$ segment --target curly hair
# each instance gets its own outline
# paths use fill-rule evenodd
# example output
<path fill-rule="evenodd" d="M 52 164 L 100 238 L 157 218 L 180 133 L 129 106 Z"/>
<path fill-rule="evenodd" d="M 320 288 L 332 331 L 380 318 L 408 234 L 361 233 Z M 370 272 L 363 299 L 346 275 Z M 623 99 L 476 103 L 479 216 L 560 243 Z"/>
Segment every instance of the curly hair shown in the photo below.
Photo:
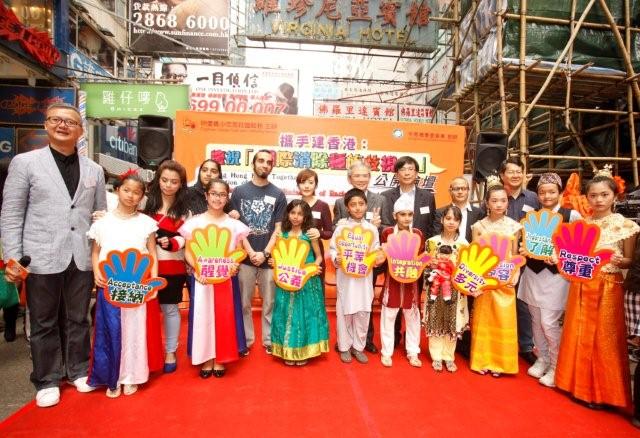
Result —
<path fill-rule="evenodd" d="M 300 199 L 295 199 L 288 204 L 286 208 L 286 213 L 282 222 L 281 228 L 283 232 L 287 232 L 291 231 L 292 227 L 292 223 L 290 222 L 289 215 L 294 208 L 299 207 L 301 208 L 303 215 L 303 221 L 301 225 L 302 232 L 306 233 L 309 229 L 313 227 L 313 218 L 312 214 L 311 209 L 308 204 L 304 201 Z"/>

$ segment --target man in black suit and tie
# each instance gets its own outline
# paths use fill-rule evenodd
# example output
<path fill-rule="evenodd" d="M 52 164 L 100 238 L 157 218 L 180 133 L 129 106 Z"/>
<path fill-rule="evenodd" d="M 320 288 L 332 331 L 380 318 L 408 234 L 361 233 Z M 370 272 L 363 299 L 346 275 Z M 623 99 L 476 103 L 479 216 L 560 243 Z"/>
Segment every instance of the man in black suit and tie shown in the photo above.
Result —
<path fill-rule="evenodd" d="M 381 193 L 386 200 L 382 212 L 382 222 L 383 228 L 395 226 L 395 221 L 393 215 L 393 206 L 400 196 L 404 196 L 412 202 L 414 207 L 414 212 L 413 227 L 419 229 L 426 240 L 434 235 L 435 198 L 431 191 L 415 186 L 419 171 L 419 164 L 412 156 L 401 156 L 396 162 L 394 169 L 398 182 L 398 186 Z M 398 346 L 401 336 L 400 331 L 401 321 L 399 313 L 395 323 L 395 335 L 394 344 Z"/>
<path fill-rule="evenodd" d="M 478 207 L 472 206 L 469 202 L 469 185 L 467 181 L 464 177 L 456 177 L 450 182 L 449 191 L 451 198 L 451 204 L 455 205 L 462 211 L 462 220 L 460 226 L 460 231 L 468 242 L 471 242 L 471 227 L 474 223 L 482 218 L 484 214 L 482 210 Z M 434 226 L 435 234 L 442 233 L 442 214 L 448 206 L 436 210 L 434 221 Z"/>
<path fill-rule="evenodd" d="M 468 181 L 462 176 L 453 179 L 450 184 L 449 189 L 451 200 L 451 204 L 457 206 L 460 210 L 462 214 L 462 220 L 460 224 L 460 233 L 464 233 L 465 239 L 470 243 L 472 238 L 471 227 L 474 223 L 483 218 L 484 212 L 481 208 L 473 206 L 469 203 L 469 196 L 470 190 Z M 460 354 L 469 359 L 470 352 L 471 338 L 470 330 L 463 332 L 462 339 L 457 344 L 457 349 Z M 435 234 L 442 233 L 442 216 L 444 212 L 448 207 L 448 205 L 437 210 L 434 219 Z M 471 314 L 473 306 L 473 297 L 469 296 L 467 298 L 468 302 L 469 314 Z"/>

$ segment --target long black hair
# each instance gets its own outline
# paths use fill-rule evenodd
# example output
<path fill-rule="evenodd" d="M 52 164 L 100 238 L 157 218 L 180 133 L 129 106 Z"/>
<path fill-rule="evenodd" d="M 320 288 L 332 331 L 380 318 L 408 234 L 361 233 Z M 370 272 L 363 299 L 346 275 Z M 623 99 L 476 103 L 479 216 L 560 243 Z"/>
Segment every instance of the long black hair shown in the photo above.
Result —
<path fill-rule="evenodd" d="M 169 208 L 167 212 L 167 216 L 176 219 L 182 218 L 188 215 L 189 209 L 187 195 L 187 187 L 186 170 L 181 164 L 173 160 L 165 160 L 159 167 L 154 176 L 148 188 L 147 195 L 147 201 L 143 212 L 148 215 L 156 214 L 163 207 L 162 194 L 160 186 L 160 181 L 163 171 L 168 170 L 176 172 L 180 178 L 180 187 L 176 193 L 174 202 Z"/>
<path fill-rule="evenodd" d="M 306 233 L 309 229 L 313 227 L 313 218 L 311 209 L 308 204 L 304 201 L 300 199 L 293 200 L 287 205 L 285 215 L 281 227 L 282 231 L 287 232 L 291 231 L 292 225 L 289 219 L 289 215 L 292 210 L 297 207 L 301 208 L 303 215 L 303 221 L 301 227 L 302 232 Z"/>

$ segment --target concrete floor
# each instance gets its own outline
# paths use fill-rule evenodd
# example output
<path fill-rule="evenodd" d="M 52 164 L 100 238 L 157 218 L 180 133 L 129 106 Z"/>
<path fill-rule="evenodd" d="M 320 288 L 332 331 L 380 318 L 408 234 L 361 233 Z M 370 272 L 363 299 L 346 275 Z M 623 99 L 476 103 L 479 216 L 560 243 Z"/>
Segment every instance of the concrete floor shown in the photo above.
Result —
<path fill-rule="evenodd" d="M 15 341 L 10 343 L 6 342 L 2 333 L 0 337 L 0 380 L 2 387 L 0 391 L 0 421 L 5 419 L 24 405 L 34 399 L 35 395 L 35 389 L 29 379 L 32 368 L 29 352 L 29 348 L 24 335 L 22 317 L 19 317 L 17 325 L 17 337 Z"/>

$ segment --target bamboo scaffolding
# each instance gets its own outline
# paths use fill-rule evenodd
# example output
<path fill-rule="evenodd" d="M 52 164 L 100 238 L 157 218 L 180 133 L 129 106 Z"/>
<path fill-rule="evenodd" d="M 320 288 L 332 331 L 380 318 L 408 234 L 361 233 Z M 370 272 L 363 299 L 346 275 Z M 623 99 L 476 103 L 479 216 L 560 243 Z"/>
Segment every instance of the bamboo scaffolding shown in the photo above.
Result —
<path fill-rule="evenodd" d="M 519 10 L 508 12 L 504 0 L 495 0 L 496 63 L 483 66 L 484 75 L 479 76 L 479 53 L 481 46 L 477 36 L 475 19 L 462 31 L 461 0 L 455 0 L 451 3 L 450 18 L 443 20 L 452 32 L 454 68 L 445 86 L 454 83 L 456 91 L 449 97 L 441 95 L 436 109 L 450 111 L 455 108 L 457 122 L 466 125 L 471 135 L 480 132 L 480 128 L 508 133 L 509 142 L 518 134 L 518 148 L 509 150 L 509 155 L 520 156 L 528 166 L 528 160 L 547 160 L 546 166 L 529 169 L 534 171 L 585 172 L 583 165 L 572 169 L 555 169 L 558 160 L 575 160 L 581 163 L 586 162 L 593 171 L 598 162 L 615 161 L 617 170 L 631 168 L 634 185 L 638 185 L 638 167 L 636 123 L 640 118 L 640 72 L 636 72 L 631 61 L 632 35 L 640 31 L 640 27 L 631 27 L 630 0 L 624 2 L 624 23 L 616 22 L 605 0 L 591 0 L 581 3 L 581 15 L 577 20 L 578 1 L 572 0 L 569 19 L 542 17 L 528 14 L 528 0 L 521 0 Z M 592 70 L 593 63 L 587 63 L 577 67 L 573 67 L 574 44 L 582 29 L 597 29 L 610 31 L 615 39 L 625 68 L 620 74 Z M 564 48 L 553 64 L 537 59 L 527 58 L 527 28 L 532 23 L 569 26 L 570 36 Z M 586 136 L 607 129 L 614 129 L 614 157 L 590 156 Z M 519 54 L 510 58 L 504 58 L 503 34 L 509 20 L 517 20 L 520 25 Z M 462 88 L 459 65 L 470 56 L 472 61 L 472 81 Z M 559 155 L 555 150 L 568 141 L 575 143 L 580 156 Z M 584 114 L 599 115 L 612 118 L 594 126 L 582 127 Z M 596 3 L 605 16 L 606 22 L 596 23 L 585 19 Z M 621 129 L 628 129 L 631 149 L 631 157 L 623 157 Z M 472 30 L 472 51 L 462 56 L 462 46 Z M 473 0 L 468 12 L 474 16 L 482 0 Z M 517 119 L 509 124 L 509 113 L 518 111 Z M 562 129 L 558 123 L 561 116 L 568 130 Z M 531 135 L 539 136 L 534 143 L 528 144 Z"/>

